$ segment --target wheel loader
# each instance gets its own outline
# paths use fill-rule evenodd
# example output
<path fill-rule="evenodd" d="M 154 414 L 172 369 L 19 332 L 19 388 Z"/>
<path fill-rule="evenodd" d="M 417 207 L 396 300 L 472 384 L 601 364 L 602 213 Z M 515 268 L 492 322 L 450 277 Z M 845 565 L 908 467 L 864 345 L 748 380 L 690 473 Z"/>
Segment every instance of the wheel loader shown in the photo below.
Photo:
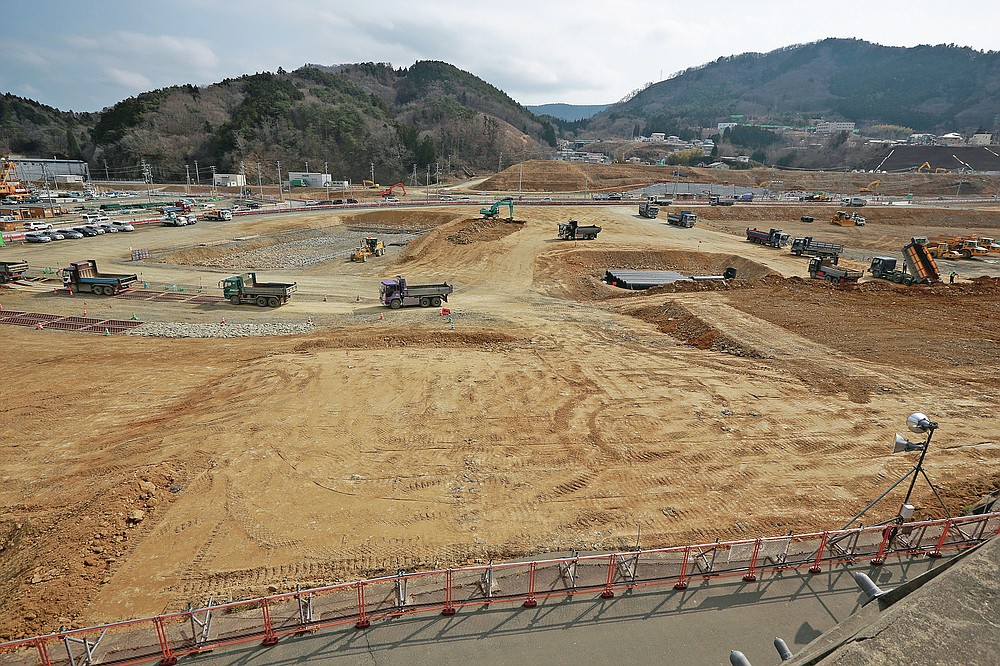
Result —
<path fill-rule="evenodd" d="M 384 255 L 386 251 L 384 242 L 375 237 L 369 236 L 362 240 L 362 244 L 354 250 L 351 257 L 351 261 L 359 261 L 366 262 L 369 256 L 379 257 Z"/>

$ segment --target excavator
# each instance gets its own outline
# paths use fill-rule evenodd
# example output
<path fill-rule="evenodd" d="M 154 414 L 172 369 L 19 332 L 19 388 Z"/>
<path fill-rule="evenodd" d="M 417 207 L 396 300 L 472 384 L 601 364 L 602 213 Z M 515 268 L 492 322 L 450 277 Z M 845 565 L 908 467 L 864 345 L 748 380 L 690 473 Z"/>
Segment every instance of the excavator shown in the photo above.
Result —
<path fill-rule="evenodd" d="M 403 196 L 405 196 L 406 192 L 404 183 L 399 182 L 380 192 L 380 195 L 384 198 L 390 198 L 397 187 L 401 190 Z"/>
<path fill-rule="evenodd" d="M 880 184 L 881 180 L 876 180 L 869 183 L 865 186 L 860 188 L 859 191 L 861 193 L 870 193 L 875 192 Z"/>
<path fill-rule="evenodd" d="M 380 187 L 380 185 L 370 180 L 365 179 L 361 182 L 364 189 L 376 189 Z"/>
<path fill-rule="evenodd" d="M 918 167 L 917 167 L 916 173 L 921 173 L 926 170 L 926 171 L 930 171 L 931 167 L 930 163 L 925 161 L 923 164 Z"/>
<path fill-rule="evenodd" d="M 514 221 L 514 203 L 512 197 L 507 197 L 497 201 L 489 208 L 482 208 L 480 211 L 484 219 L 499 219 L 499 211 L 502 206 L 509 206 L 509 217 L 505 220 L 510 221 Z"/>

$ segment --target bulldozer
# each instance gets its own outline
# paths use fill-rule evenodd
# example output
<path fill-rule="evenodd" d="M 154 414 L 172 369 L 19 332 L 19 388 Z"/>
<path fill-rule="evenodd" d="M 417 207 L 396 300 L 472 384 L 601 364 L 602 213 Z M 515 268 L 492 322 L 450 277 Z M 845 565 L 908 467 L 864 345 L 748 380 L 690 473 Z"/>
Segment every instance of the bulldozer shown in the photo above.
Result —
<path fill-rule="evenodd" d="M 863 226 L 867 223 L 865 218 L 854 211 L 848 213 L 844 211 L 838 211 L 831 219 L 832 223 L 842 226 Z"/>
<path fill-rule="evenodd" d="M 369 256 L 379 257 L 384 255 L 386 251 L 384 242 L 375 237 L 369 236 L 364 239 L 359 247 L 355 248 L 351 256 L 351 261 L 359 261 L 366 262 Z"/>

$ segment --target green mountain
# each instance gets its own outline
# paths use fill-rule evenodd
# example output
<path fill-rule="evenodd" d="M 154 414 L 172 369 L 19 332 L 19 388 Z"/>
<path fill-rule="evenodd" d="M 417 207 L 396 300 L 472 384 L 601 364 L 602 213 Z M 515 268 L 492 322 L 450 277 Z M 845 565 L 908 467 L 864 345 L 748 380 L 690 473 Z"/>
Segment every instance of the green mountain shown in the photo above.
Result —
<path fill-rule="evenodd" d="M 643 134 L 660 131 L 676 134 L 693 127 L 713 127 L 733 116 L 795 126 L 814 118 L 853 121 L 860 127 L 876 124 L 897 125 L 928 132 L 973 131 L 981 127 L 993 128 L 998 122 L 997 110 L 1000 106 L 1000 52 L 984 52 L 952 45 L 901 47 L 888 47 L 853 39 L 828 39 L 814 43 L 787 47 L 764 54 L 748 53 L 719 59 L 702 66 L 688 69 L 669 79 L 647 87 L 629 99 L 612 106 L 592 119 L 585 128 L 592 133 L 631 137 L 637 126 Z"/>
<path fill-rule="evenodd" d="M 498 154 L 516 155 L 555 144 L 555 130 L 549 121 L 538 118 L 495 87 L 444 62 L 425 61 L 400 70 L 381 62 L 328 67 L 307 65 L 293 72 L 256 73 L 202 87 L 183 85 L 143 93 L 88 117 L 65 114 L 17 97 L 14 111 L 0 118 L 0 153 L 64 154 L 89 160 L 94 174 L 108 170 L 113 176 L 138 178 L 141 161 L 151 165 L 154 181 L 183 180 L 188 166 L 197 162 L 202 170 L 210 166 L 219 172 L 245 172 L 250 182 L 256 181 L 258 165 L 269 182 L 280 159 L 284 170 L 326 169 L 335 176 L 361 180 L 374 165 L 378 180 L 400 180 L 416 167 L 419 175 L 437 167 L 470 170 L 496 168 Z M 77 140 L 70 146 L 69 135 Z"/>

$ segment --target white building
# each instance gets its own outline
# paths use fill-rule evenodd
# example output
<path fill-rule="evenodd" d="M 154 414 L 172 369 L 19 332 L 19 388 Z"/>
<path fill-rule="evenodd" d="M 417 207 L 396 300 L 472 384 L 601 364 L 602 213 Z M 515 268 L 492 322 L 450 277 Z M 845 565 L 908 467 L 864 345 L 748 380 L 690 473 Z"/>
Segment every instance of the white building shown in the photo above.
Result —
<path fill-rule="evenodd" d="M 937 143 L 950 146 L 959 146 L 965 144 L 965 138 L 959 133 L 954 132 L 942 135 L 937 137 Z"/>
<path fill-rule="evenodd" d="M 15 172 L 21 181 L 40 181 L 61 176 L 80 176 L 83 181 L 91 180 L 87 163 L 79 160 L 71 160 L 36 158 L 15 155 L 11 155 L 7 158 L 14 164 Z M 80 181 L 68 181 L 72 182 L 82 182 Z"/>
<path fill-rule="evenodd" d="M 987 146 L 992 144 L 993 138 L 992 133 L 986 132 L 980 132 L 973 135 L 968 142 L 970 146 Z"/>
<path fill-rule="evenodd" d="M 216 187 L 246 187 L 246 179 L 244 174 L 215 173 L 213 177 L 213 185 Z"/>
<path fill-rule="evenodd" d="M 848 132 L 853 132 L 855 129 L 855 122 L 844 122 L 820 121 L 816 126 L 816 132 L 822 134 L 831 134 L 845 131 Z"/>
<path fill-rule="evenodd" d="M 731 129 L 739 124 L 735 122 L 721 122 L 717 124 L 718 133 L 721 134 L 727 129 Z"/>

